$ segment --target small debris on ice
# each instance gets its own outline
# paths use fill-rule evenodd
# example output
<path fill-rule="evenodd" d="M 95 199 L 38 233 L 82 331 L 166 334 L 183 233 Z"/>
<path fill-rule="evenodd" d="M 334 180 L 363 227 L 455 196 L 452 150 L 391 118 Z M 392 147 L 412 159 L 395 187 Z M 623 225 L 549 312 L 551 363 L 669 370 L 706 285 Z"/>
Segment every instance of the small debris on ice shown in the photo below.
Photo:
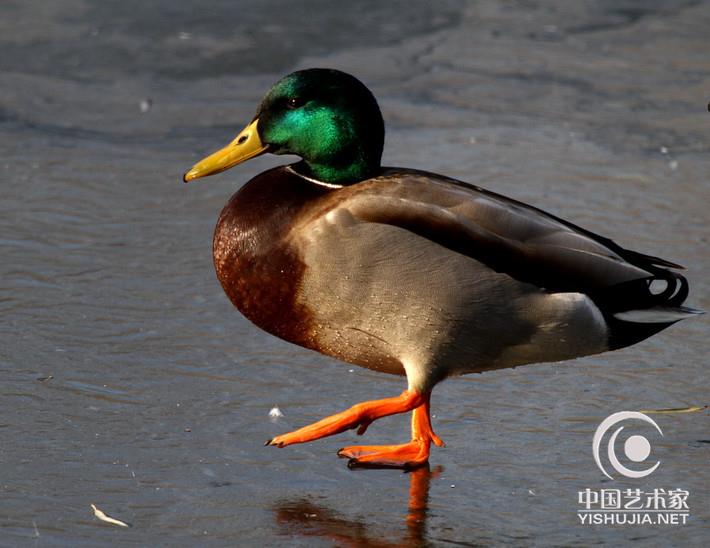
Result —
<path fill-rule="evenodd" d="M 151 109 L 153 102 L 150 98 L 143 98 L 139 103 L 139 108 L 141 113 L 146 113 Z"/>
<path fill-rule="evenodd" d="M 277 407 L 273 407 L 269 412 L 269 417 L 273 419 L 277 419 L 284 416 L 280 409 Z"/>
<path fill-rule="evenodd" d="M 91 507 L 95 516 L 100 520 L 111 524 L 123 527 L 130 527 L 130 524 L 114 518 L 107 515 L 93 504 L 91 504 Z"/>

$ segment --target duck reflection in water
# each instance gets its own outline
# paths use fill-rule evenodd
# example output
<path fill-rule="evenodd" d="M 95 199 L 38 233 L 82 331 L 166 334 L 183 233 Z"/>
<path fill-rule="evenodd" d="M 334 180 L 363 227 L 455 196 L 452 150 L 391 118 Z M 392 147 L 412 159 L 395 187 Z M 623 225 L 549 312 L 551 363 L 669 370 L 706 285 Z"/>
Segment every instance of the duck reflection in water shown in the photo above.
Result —
<path fill-rule="evenodd" d="M 424 546 L 428 544 L 426 536 L 426 520 L 428 509 L 428 498 L 431 479 L 439 476 L 444 468 L 438 465 L 432 472 L 428 464 L 406 474 L 409 478 L 409 498 L 406 519 L 406 532 L 400 540 L 384 540 L 383 536 L 392 537 L 385 531 L 373 533 L 366 522 L 348 519 L 338 515 L 336 511 L 303 498 L 278 503 L 274 508 L 276 521 L 285 528 L 291 535 L 295 534 L 307 537 L 316 537 L 328 539 L 338 546 L 351 547 L 390 548 L 410 546 Z"/>

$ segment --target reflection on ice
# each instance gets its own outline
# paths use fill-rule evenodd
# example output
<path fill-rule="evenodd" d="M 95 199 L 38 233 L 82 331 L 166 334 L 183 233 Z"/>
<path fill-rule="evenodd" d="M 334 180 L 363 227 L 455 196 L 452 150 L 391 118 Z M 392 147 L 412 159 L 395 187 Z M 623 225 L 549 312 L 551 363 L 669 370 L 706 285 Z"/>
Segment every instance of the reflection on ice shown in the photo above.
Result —
<path fill-rule="evenodd" d="M 409 479 L 409 496 L 405 520 L 406 524 L 406 533 L 400 540 L 386 540 L 382 537 L 392 536 L 385 531 L 371 531 L 369 525 L 363 521 L 351 520 L 341 517 L 337 511 L 320 504 L 315 503 L 306 498 L 301 498 L 278 503 L 274 509 L 276 521 L 283 527 L 284 534 L 324 538 L 334 542 L 338 546 L 352 547 L 391 548 L 407 546 L 422 546 L 426 541 L 426 523 L 430 480 L 439 476 L 444 468 L 438 465 L 432 472 L 428 465 L 401 476 Z"/>

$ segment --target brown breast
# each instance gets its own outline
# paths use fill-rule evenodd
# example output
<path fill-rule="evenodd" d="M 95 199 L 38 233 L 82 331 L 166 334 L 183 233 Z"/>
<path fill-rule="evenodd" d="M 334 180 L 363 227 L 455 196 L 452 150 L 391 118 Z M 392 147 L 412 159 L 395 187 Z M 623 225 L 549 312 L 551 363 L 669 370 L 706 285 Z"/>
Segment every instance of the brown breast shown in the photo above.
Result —
<path fill-rule="evenodd" d="M 298 217 L 306 212 L 328 189 L 308 183 L 282 166 L 258 175 L 233 195 L 222 211 L 214 233 L 213 254 L 217 276 L 224 290 L 234 305 L 251 321 L 264 330 L 290 342 L 317 350 L 312 315 L 306 306 L 298 303 L 296 297 L 305 266 L 287 239 L 289 231 Z"/>

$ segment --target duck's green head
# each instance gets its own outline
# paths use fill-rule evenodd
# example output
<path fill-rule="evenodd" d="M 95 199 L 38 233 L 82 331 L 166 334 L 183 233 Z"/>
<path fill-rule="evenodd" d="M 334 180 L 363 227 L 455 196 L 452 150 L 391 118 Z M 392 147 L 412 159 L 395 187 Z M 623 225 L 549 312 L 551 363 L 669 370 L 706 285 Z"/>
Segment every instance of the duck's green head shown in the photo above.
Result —
<path fill-rule="evenodd" d="M 299 155 L 304 161 L 294 167 L 303 174 L 328 183 L 341 184 L 353 183 L 375 175 L 379 171 L 384 139 L 384 123 L 377 103 L 371 92 L 355 77 L 340 71 L 329 69 L 309 69 L 292 73 L 277 82 L 265 96 L 253 120 L 230 144 L 201 161 L 184 175 L 185 182 L 201 177 L 218 173 L 265 152 Z"/>

